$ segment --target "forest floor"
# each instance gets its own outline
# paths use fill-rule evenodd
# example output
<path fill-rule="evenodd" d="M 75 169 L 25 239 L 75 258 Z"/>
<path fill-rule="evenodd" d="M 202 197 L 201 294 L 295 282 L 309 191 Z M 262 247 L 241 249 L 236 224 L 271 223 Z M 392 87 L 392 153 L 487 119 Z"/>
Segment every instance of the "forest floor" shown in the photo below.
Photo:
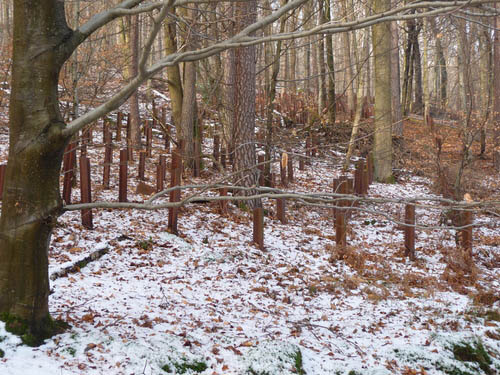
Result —
<path fill-rule="evenodd" d="M 252 244 L 251 214 L 229 204 L 229 213 L 221 215 L 216 204 L 197 204 L 181 208 L 178 237 L 167 232 L 167 211 L 94 210 L 94 230 L 83 229 L 79 211 L 63 214 L 50 242 L 50 276 L 99 250 L 107 249 L 107 254 L 72 273 L 51 281 L 50 311 L 53 317 L 69 322 L 71 328 L 37 348 L 20 345 L 20 339 L 5 331 L 0 322 L 0 375 L 87 374 L 216 374 L 285 375 L 290 374 L 331 375 L 500 374 L 500 219 L 485 213 L 475 216 L 473 259 L 468 259 L 456 248 L 454 232 L 437 228 L 417 229 L 416 261 L 404 257 L 403 230 L 381 213 L 400 219 L 405 206 L 386 202 L 370 208 L 377 212 L 356 212 L 349 221 L 348 247 L 343 250 L 335 247 L 335 230 L 330 209 L 307 207 L 288 202 L 287 224 L 281 224 L 274 216 L 274 202 L 265 201 L 265 251 Z M 431 176 L 432 164 L 429 136 L 419 123 L 408 121 L 405 132 L 406 152 L 398 157 L 397 184 L 371 184 L 368 196 L 385 198 L 435 197 Z M 305 171 L 295 170 L 295 180 L 286 190 L 298 192 L 331 191 L 332 179 L 341 174 L 342 153 L 326 147 Z M 491 161 L 478 159 L 474 167 L 472 199 L 499 198 L 500 179 L 489 166 Z M 94 201 L 117 201 L 117 162 L 112 167 L 111 190 L 102 190 L 102 147 L 90 147 Z M 416 209 L 418 224 L 436 227 L 442 212 L 430 206 Z M 138 159 L 130 168 L 129 201 L 143 201 L 146 197 L 135 194 Z M 157 138 L 152 160 L 148 160 L 147 180 L 154 186 L 154 162 L 162 151 L 162 141 Z M 5 162 L 8 142 L 6 127 L 0 130 L 0 161 Z M 205 172 L 200 180 L 186 176 L 183 184 L 212 182 L 218 177 Z M 451 135 L 445 150 L 452 157 L 454 151 Z M 101 142 L 101 133 L 94 131 L 95 143 Z M 79 192 L 75 189 L 72 200 L 79 201 Z M 212 147 L 207 138 L 206 151 Z"/>

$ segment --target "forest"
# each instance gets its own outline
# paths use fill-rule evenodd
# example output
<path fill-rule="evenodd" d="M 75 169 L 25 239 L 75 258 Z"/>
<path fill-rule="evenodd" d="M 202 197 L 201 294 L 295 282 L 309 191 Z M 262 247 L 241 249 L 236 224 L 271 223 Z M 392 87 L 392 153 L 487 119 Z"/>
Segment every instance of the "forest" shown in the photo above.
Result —
<path fill-rule="evenodd" d="M 0 375 L 91 374 L 320 375 L 500 375 L 500 0 L 220 0 L 1 0 L 0 15 Z"/>

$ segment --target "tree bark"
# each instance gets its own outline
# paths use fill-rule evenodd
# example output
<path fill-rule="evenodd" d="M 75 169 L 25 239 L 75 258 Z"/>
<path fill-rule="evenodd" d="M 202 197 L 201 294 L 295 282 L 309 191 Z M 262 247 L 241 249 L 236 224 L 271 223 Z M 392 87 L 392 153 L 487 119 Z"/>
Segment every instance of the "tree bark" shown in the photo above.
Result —
<path fill-rule="evenodd" d="M 336 100 L 335 77 L 334 59 L 333 44 L 332 35 L 328 34 L 325 39 L 326 43 L 326 53 L 328 73 L 328 119 L 332 130 L 335 127 L 336 115 Z M 325 21 L 327 22 L 331 20 L 331 7 L 330 0 L 325 0 L 325 8 L 324 12 L 325 16 Z"/>
<path fill-rule="evenodd" d="M 493 84 L 494 100 L 493 109 L 492 113 L 494 137 L 494 151 L 500 152 L 500 16 L 496 16 L 496 26 L 494 34 L 493 52 L 494 62 Z M 495 8 L 497 9 L 500 7 L 495 2 Z"/>
<path fill-rule="evenodd" d="M 196 72 L 196 62 L 187 62 L 184 64 L 183 97 L 181 115 L 181 122 L 179 139 L 185 140 L 184 146 L 183 155 L 186 167 L 193 168 L 194 164 L 194 135 L 197 124 L 196 86 L 197 73 Z M 185 48 L 188 50 L 194 50 L 197 44 L 195 26 L 197 12 L 196 5 L 191 9 L 185 11 L 185 18 L 190 23 L 189 27 L 190 33 L 185 38 Z"/>
<path fill-rule="evenodd" d="M 353 78 L 354 76 L 353 64 L 351 54 L 351 34 L 348 32 L 343 32 L 341 36 L 344 48 L 344 76 L 345 74 L 344 83 L 344 89 L 347 95 L 347 102 L 348 110 L 351 114 L 351 119 L 354 112 L 355 102 L 354 103 L 355 94 Z M 353 9 L 347 5 L 349 5 L 347 0 L 343 0 L 341 3 L 343 13 L 343 17 L 347 20 L 353 20 L 349 15 L 352 10 Z M 352 34 L 353 41 L 356 36 L 353 32 Z"/>
<path fill-rule="evenodd" d="M 319 35 L 319 40 L 316 47 L 317 51 L 318 67 L 320 78 L 319 76 L 318 110 L 319 114 L 321 115 L 325 109 L 327 104 L 326 77 L 327 71 L 326 73 L 325 55 L 324 57 L 325 49 L 325 38 L 323 35 Z M 318 24 L 320 25 L 326 22 L 324 14 L 324 7 L 323 0 L 319 0 Z"/>
<path fill-rule="evenodd" d="M 400 71 L 399 64 L 399 31 L 397 22 L 392 22 L 391 27 L 392 31 L 391 46 L 392 47 L 391 54 L 392 67 L 391 68 L 391 80 L 392 102 L 392 121 L 394 129 L 394 134 L 399 137 L 403 137 L 403 123 L 401 103 Z"/>
<path fill-rule="evenodd" d="M 183 98 L 182 82 L 179 65 L 175 65 L 166 67 L 168 79 L 169 95 L 170 93 L 172 116 L 172 121 L 179 135 L 181 131 L 182 106 Z M 177 52 L 177 39 L 176 24 L 174 20 L 171 20 L 164 25 L 165 54 L 168 55 Z"/>
<path fill-rule="evenodd" d="M 414 102 L 411 110 L 415 113 L 421 113 L 423 104 L 423 99 L 422 76 L 422 69 L 420 48 L 419 39 L 418 35 L 419 35 L 422 27 L 420 22 L 418 20 L 414 39 L 413 58 L 413 62 L 414 66 L 413 70 L 414 74 L 414 85 L 415 95 Z"/>
<path fill-rule="evenodd" d="M 133 147 L 137 150 L 142 149 L 141 140 L 140 127 L 141 123 L 139 107 L 138 91 L 136 89 L 129 99 L 130 111 L 130 140 Z M 139 53 L 139 15 L 130 16 L 130 37 L 129 39 L 131 55 L 130 69 L 131 79 L 132 79 L 138 75 Z"/>
<path fill-rule="evenodd" d="M 256 75 L 255 52 L 255 46 L 250 47 L 240 48 L 235 49 L 234 70 L 236 79 L 234 85 L 234 169 L 237 173 L 235 178 L 238 184 L 249 187 L 257 185 L 258 177 L 258 171 L 256 167 L 255 152 L 255 81 Z M 253 0 L 236 5 L 235 14 L 237 21 L 236 32 L 253 23 L 256 19 L 257 5 L 255 0 Z M 249 201 L 248 204 L 251 209 L 257 206 L 261 203 Z"/>
<path fill-rule="evenodd" d="M 375 81 L 375 104 L 374 113 L 375 117 L 374 122 L 375 129 L 374 140 L 374 155 L 375 179 L 381 182 L 389 182 L 392 178 L 392 134 L 391 117 L 392 109 L 391 86 L 391 56 L 388 48 L 391 44 L 390 24 L 388 22 L 372 26 L 372 39 L 374 55 Z M 374 0 L 374 13 L 378 13 L 390 9 L 390 0 Z"/>
<path fill-rule="evenodd" d="M 0 312 L 14 315 L 28 322 L 30 332 L 35 336 L 43 335 L 49 318 L 48 303 L 49 288 L 48 271 L 48 246 L 54 225 L 60 213 L 62 204 L 59 191 L 59 174 L 64 148 L 69 140 L 61 134 L 65 124 L 59 111 L 58 93 L 58 75 L 63 64 L 73 52 L 59 42 L 72 34 L 66 22 L 63 2 L 55 0 L 39 1 L 16 1 L 14 13 L 14 39 L 13 64 L 9 118 L 10 134 L 9 154 L 0 221 L 0 305 Z"/>
<path fill-rule="evenodd" d="M 185 161 L 185 165 L 190 168 L 193 168 L 194 157 L 194 128 L 197 122 L 196 89 L 196 62 L 186 62 L 184 70 L 184 89 L 181 116 L 181 127 L 182 131 L 180 134 L 179 139 L 183 139 L 185 142 L 185 146 L 183 152 L 183 157 Z"/>
<path fill-rule="evenodd" d="M 270 79 L 271 80 L 267 94 L 268 100 L 266 114 L 266 146 L 265 150 L 266 154 L 266 160 L 271 161 L 271 149 L 273 145 L 273 138 L 274 130 L 273 126 L 274 104 L 276 93 L 277 82 L 280 69 L 280 62 L 282 47 L 282 41 L 276 41 L 276 50 L 272 66 L 272 73 Z M 271 171 L 271 164 L 267 163 L 264 167 L 264 172 L 266 183 L 269 187 L 271 185 L 269 179 Z M 279 32 L 281 33 L 285 32 L 286 20 L 284 17 L 280 22 Z M 286 4 L 288 0 L 281 0 L 281 5 Z"/>

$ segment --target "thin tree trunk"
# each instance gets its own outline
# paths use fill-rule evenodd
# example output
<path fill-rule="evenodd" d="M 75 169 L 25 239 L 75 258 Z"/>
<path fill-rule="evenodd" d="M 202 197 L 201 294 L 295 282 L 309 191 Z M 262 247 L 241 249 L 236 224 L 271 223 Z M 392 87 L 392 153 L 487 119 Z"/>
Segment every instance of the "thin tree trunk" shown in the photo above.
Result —
<path fill-rule="evenodd" d="M 320 35 L 319 40 L 317 44 L 317 51 L 319 71 L 320 76 L 319 79 L 319 87 L 318 108 L 319 114 L 324 113 L 323 112 L 326 107 L 327 103 L 326 80 L 326 67 L 324 54 L 325 48 L 325 40 L 324 36 Z M 324 14 L 324 7 L 323 0 L 319 0 L 318 24 L 322 24 L 326 22 Z"/>
<path fill-rule="evenodd" d="M 138 91 L 136 90 L 129 99 L 130 113 L 130 136 L 133 148 L 137 150 L 141 149 L 141 140 L 140 127 L 141 123 L 139 107 Z M 132 53 L 130 67 L 131 78 L 132 78 L 138 75 L 139 52 L 139 15 L 133 15 L 130 20 L 130 49 Z"/>
<path fill-rule="evenodd" d="M 500 152 L 500 16 L 496 16 L 496 27 L 494 33 L 493 53 L 494 61 L 493 86 L 494 100 L 493 109 L 492 113 L 494 137 L 494 151 Z M 495 3 L 495 8 L 499 9 L 498 3 Z"/>
<path fill-rule="evenodd" d="M 424 18 L 423 23 L 423 69 L 423 89 L 424 107 L 423 116 L 424 124 L 427 129 L 430 124 L 428 122 L 430 114 L 430 97 L 429 82 L 428 49 L 429 48 L 428 41 L 428 20 Z"/>
<path fill-rule="evenodd" d="M 347 32 L 343 32 L 341 36 L 344 48 L 344 61 L 345 69 L 344 67 L 345 83 L 345 91 L 347 95 L 347 101 L 348 111 L 353 113 L 355 105 L 354 100 L 355 95 L 353 78 L 354 76 L 353 65 L 351 51 L 351 33 Z M 341 4 L 342 5 L 343 17 L 347 20 L 352 20 L 352 17 L 349 17 L 349 11 L 352 11 L 348 4 L 348 0 L 343 0 Z M 353 40 L 356 36 L 353 32 L 352 36 Z M 351 116 L 352 119 L 352 113 Z"/>
<path fill-rule="evenodd" d="M 182 109 L 183 97 L 182 82 L 179 65 L 177 64 L 166 68 L 168 79 L 168 85 L 171 102 L 172 117 L 172 121 L 177 130 L 177 134 L 181 134 L 181 125 Z M 165 53 L 167 55 L 177 52 L 177 37 L 176 24 L 174 20 L 169 20 L 164 27 Z"/>
<path fill-rule="evenodd" d="M 423 99 L 422 76 L 422 70 L 420 49 L 419 40 L 419 36 L 421 29 L 421 25 L 420 20 L 416 26 L 415 34 L 413 42 L 414 44 L 413 51 L 413 68 L 414 86 L 415 94 L 414 103 L 411 110 L 415 113 L 421 113 L 423 104 Z"/>
<path fill-rule="evenodd" d="M 266 160 L 271 161 L 271 150 L 274 143 L 273 140 L 273 122 L 274 102 L 276 95 L 276 89 L 280 68 L 280 60 L 282 48 L 282 41 L 276 41 L 276 50 L 272 66 L 272 71 L 270 85 L 267 94 L 268 98 L 266 116 L 266 146 L 265 150 L 266 154 Z M 264 174 L 266 177 L 266 182 L 269 186 L 270 184 L 269 178 L 271 170 L 271 164 L 267 163 L 264 168 Z M 286 23 L 286 19 L 282 18 L 280 22 L 280 27 L 279 32 L 282 33 L 285 31 Z M 284 6 L 288 0 L 281 0 L 281 6 Z"/>
<path fill-rule="evenodd" d="M 374 155 L 375 179 L 381 182 L 389 182 L 392 178 L 392 134 L 391 117 L 392 109 L 391 86 L 391 56 L 390 51 L 387 47 L 391 45 L 390 23 L 383 23 L 372 26 L 372 41 L 375 60 L 374 64 L 375 72 L 375 116 L 374 125 L 375 129 L 374 138 Z M 374 0 L 374 13 L 379 13 L 390 9 L 390 0 Z"/>
<path fill-rule="evenodd" d="M 289 69 L 290 73 L 289 74 L 290 83 L 289 87 L 292 94 L 296 94 L 297 90 L 296 75 L 297 51 L 297 46 L 294 40 L 291 40 L 289 46 L 289 60 L 290 64 Z M 297 27 L 298 17 L 295 12 L 291 17 L 290 31 L 294 31 Z"/>
<path fill-rule="evenodd" d="M 481 158 L 486 153 L 486 130 L 490 121 L 490 117 L 492 98 L 492 84 L 493 80 L 491 75 L 493 67 L 492 45 L 489 31 L 486 30 L 481 33 L 479 38 L 480 46 L 479 50 L 480 52 L 480 91 L 481 113 L 481 125 L 480 154 Z"/>
<path fill-rule="evenodd" d="M 392 103 L 392 119 L 394 134 L 399 137 L 403 137 L 403 123 L 401 101 L 400 75 L 399 58 L 399 31 L 397 22 L 392 22 L 391 25 L 392 34 L 391 43 L 392 50 L 391 51 L 391 60 L 392 64 L 391 71 L 391 81 Z"/>
<path fill-rule="evenodd" d="M 333 48 L 333 44 L 332 35 L 328 34 L 325 39 L 326 43 L 327 64 L 328 72 L 328 119 L 332 130 L 335 126 L 336 116 L 336 100 L 335 77 L 334 57 Z M 331 20 L 331 9 L 330 0 L 325 0 L 325 8 L 324 12 L 325 16 L 325 21 L 328 22 Z"/>
<path fill-rule="evenodd" d="M 362 59 L 368 59 L 369 55 L 369 46 L 368 31 L 364 31 L 366 32 L 365 36 L 364 45 L 362 49 L 364 52 L 364 56 L 360 56 L 356 59 L 357 61 L 357 70 L 358 80 L 356 100 L 357 104 L 355 112 L 352 130 L 345 161 L 343 167 L 344 171 L 348 170 L 355 145 L 356 139 L 359 129 L 361 118 L 363 106 L 363 101 L 364 83 L 368 80 L 367 71 L 365 79 L 363 77 L 363 66 Z M 354 50 L 356 55 L 358 48 L 355 46 Z"/>
<path fill-rule="evenodd" d="M 197 125 L 196 85 L 196 62 L 186 62 L 184 65 L 184 84 L 181 118 L 181 122 L 179 139 L 184 140 L 184 148 L 183 152 L 185 163 L 189 168 L 193 168 L 194 162 L 194 132 Z M 197 14 L 197 8 L 195 4 L 192 9 L 186 11 L 185 18 L 190 23 L 189 27 L 190 33 L 185 39 L 185 49 L 189 50 L 193 50 L 197 48 L 196 30 L 195 25 Z"/>

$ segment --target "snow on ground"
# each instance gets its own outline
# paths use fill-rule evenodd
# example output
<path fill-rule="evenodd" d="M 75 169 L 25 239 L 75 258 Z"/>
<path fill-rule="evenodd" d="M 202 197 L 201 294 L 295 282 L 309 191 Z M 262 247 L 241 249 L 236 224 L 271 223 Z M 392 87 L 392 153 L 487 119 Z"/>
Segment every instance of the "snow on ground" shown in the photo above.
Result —
<path fill-rule="evenodd" d="M 494 374 L 500 371 L 500 328 L 498 299 L 483 305 L 475 303 L 482 296 L 498 296 L 500 273 L 500 223 L 485 215 L 475 219 L 482 224 L 475 232 L 480 239 L 474 249 L 475 278 L 461 275 L 467 281 L 459 282 L 450 275 L 446 260 L 456 252 L 453 234 L 430 228 L 417 230 L 417 261 L 411 262 L 404 257 L 402 230 L 384 216 L 363 212 L 355 213 L 350 221 L 349 247 L 343 252 L 335 247 L 335 232 L 330 210 L 288 203 L 288 224 L 282 224 L 273 217 L 273 202 L 265 202 L 269 215 L 265 220 L 265 250 L 261 251 L 251 244 L 251 215 L 231 205 L 229 215 L 218 214 L 216 204 L 198 204 L 181 209 L 178 237 L 167 232 L 167 212 L 94 210 L 94 231 L 82 229 L 79 212 L 70 212 L 61 217 L 51 243 L 49 274 L 54 273 L 99 249 L 108 248 L 108 254 L 67 276 L 55 279 L 51 284 L 50 309 L 52 316 L 69 322 L 72 328 L 35 349 L 20 345 L 20 339 L 8 333 L 0 321 L 0 348 L 5 354 L 0 360 L 0 374 L 24 375 L 65 374 L 266 374 L 271 375 L 304 373 L 309 375 L 336 374 Z M 296 180 L 288 189 L 296 191 L 330 191 L 332 178 L 341 172 L 333 164 L 318 157 L 306 171 L 295 171 Z M 412 177 L 397 185 L 373 184 L 368 194 L 372 197 L 433 197 L 426 179 Z M 117 201 L 117 163 L 112 167 L 112 191 L 103 191 L 101 186 L 103 156 L 100 148 L 91 147 L 94 200 Z M 457 361 L 459 349 L 467 346 L 486 349 L 492 362 L 482 369 L 474 362 Z M 418 224 L 435 226 L 439 220 L 439 210 L 418 208 Z M 129 201 L 140 201 L 145 198 L 135 194 L 137 160 L 129 170 L 130 179 Z M 382 204 L 371 208 L 399 218 L 404 207 L 393 204 Z M 161 151 L 161 140 L 157 140 L 157 147 L 147 169 L 149 182 L 153 185 L 154 162 Z M 0 136 L 0 158 L 6 159 L 7 136 L 4 131 Z M 79 201 L 79 191 L 73 191 L 73 201 Z M 94 131 L 94 141 L 99 142 L 101 135 Z M 206 181 L 198 179 L 184 183 Z"/>

